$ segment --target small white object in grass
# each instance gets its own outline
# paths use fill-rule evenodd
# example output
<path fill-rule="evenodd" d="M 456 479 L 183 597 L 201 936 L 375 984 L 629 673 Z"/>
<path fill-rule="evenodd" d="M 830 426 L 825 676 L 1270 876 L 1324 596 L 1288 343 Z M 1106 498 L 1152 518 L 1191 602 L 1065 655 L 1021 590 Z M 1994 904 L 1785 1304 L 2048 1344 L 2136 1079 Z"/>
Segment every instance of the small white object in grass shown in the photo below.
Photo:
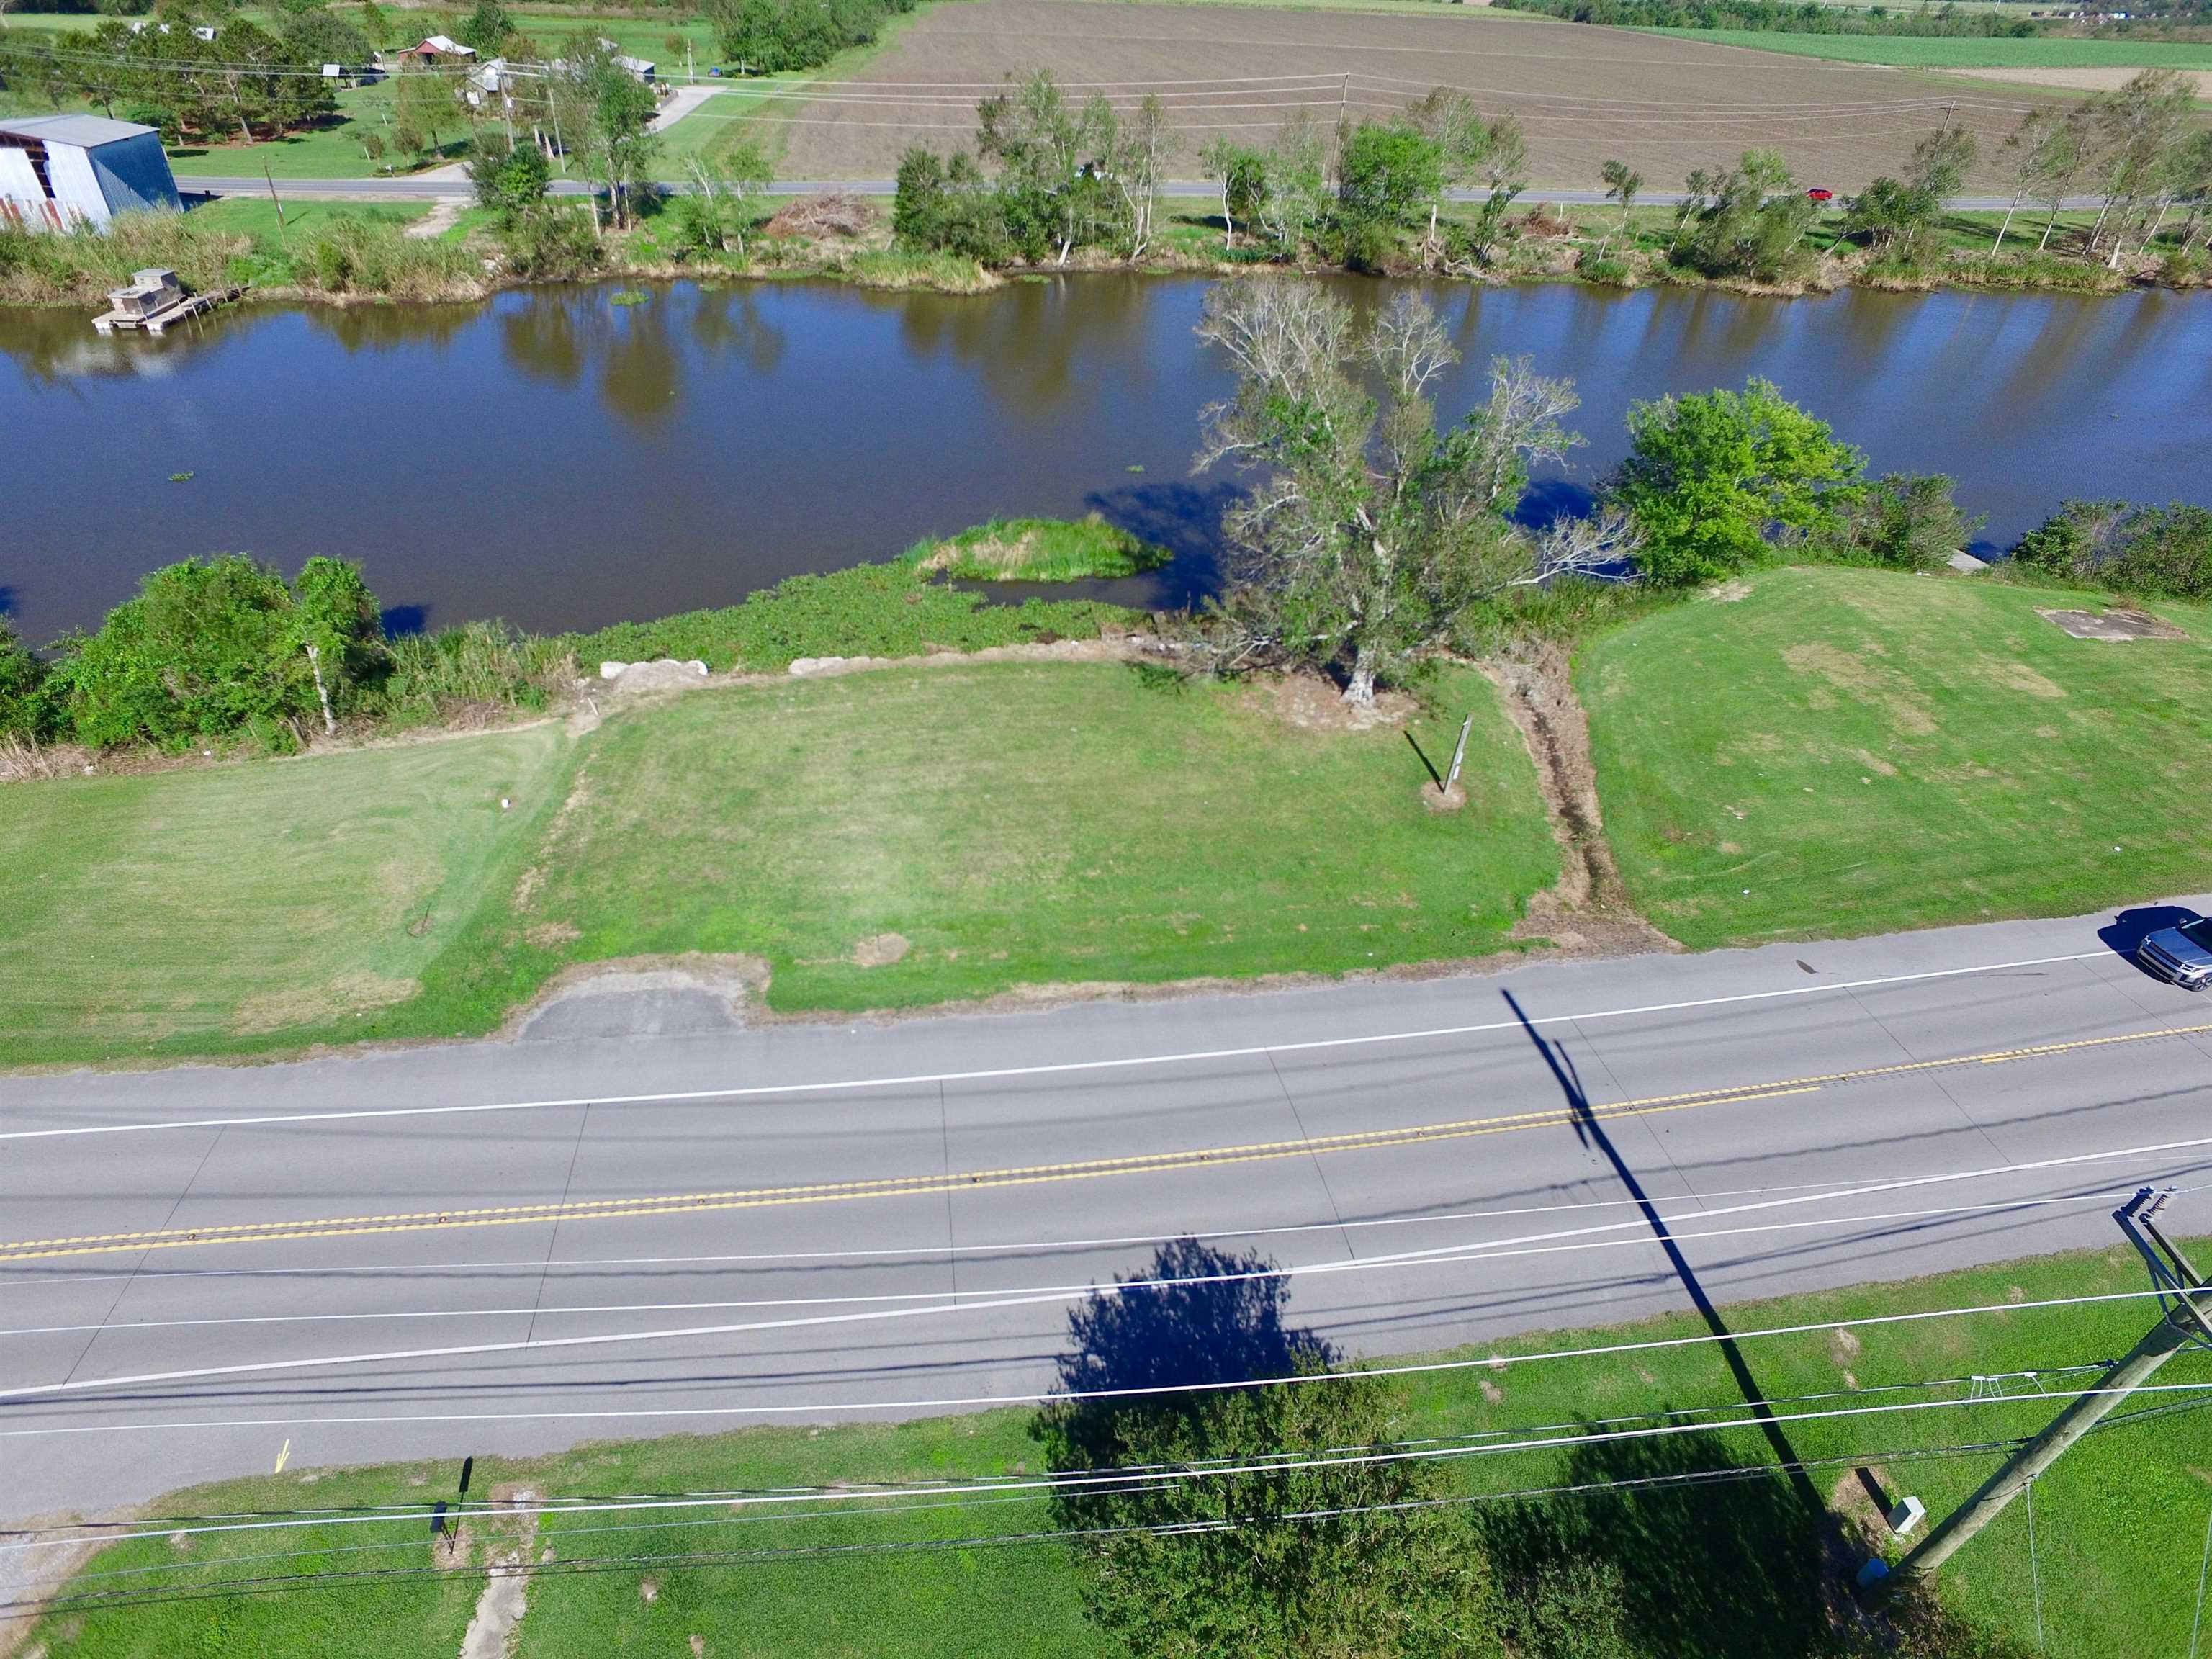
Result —
<path fill-rule="evenodd" d="M 510 809 L 510 801 L 508 798 L 502 797 L 500 803 L 501 808 L 503 811 Z"/>
<path fill-rule="evenodd" d="M 1747 889 L 1741 890 L 1744 896 L 1749 896 L 1752 890 Z"/>

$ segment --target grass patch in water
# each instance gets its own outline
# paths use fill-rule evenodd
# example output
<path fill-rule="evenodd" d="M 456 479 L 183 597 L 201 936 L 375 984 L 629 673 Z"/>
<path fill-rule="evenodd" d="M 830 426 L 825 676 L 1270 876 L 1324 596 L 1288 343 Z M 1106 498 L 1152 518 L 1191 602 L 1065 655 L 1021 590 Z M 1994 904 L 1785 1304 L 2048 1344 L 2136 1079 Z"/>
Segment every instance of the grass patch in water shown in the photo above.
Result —
<path fill-rule="evenodd" d="M 904 556 L 920 569 L 961 580 L 1057 581 L 1128 577 L 1167 564 L 1172 556 L 1166 550 L 1109 523 L 1095 512 L 1077 521 L 1040 518 L 995 519 L 947 538 L 920 543 Z"/>
<path fill-rule="evenodd" d="M 1121 608 L 1089 601 L 1039 601 L 1009 606 L 938 582 L 909 559 L 795 576 L 731 606 L 691 611 L 643 623 L 623 623 L 564 641 L 588 672 L 604 659 L 634 661 L 662 657 L 704 660 L 712 670 L 781 671 L 797 658 L 828 656 L 920 657 L 936 648 L 964 651 L 1058 638 L 1095 637 L 1107 623 L 1131 619 Z"/>

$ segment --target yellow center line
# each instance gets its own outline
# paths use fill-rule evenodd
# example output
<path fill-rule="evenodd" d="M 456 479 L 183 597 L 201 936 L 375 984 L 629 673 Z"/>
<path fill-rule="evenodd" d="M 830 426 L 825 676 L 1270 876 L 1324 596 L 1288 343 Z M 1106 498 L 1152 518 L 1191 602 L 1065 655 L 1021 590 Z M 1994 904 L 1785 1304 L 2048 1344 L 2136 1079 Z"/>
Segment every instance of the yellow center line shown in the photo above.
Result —
<path fill-rule="evenodd" d="M 1285 1140 L 964 1172 L 619 1198 L 234 1224 L 65 1237 L 0 1243 L 0 1263 L 85 1255 L 579 1220 L 641 1218 L 677 1213 L 922 1195 L 965 1189 L 995 1188 L 1186 1170 L 1222 1164 L 1394 1148 L 1570 1124 L 1576 1114 L 1564 1106 L 1488 1117 Z M 1592 1115 L 1606 1120 L 1796 1097 L 1847 1084 L 1954 1067 L 2007 1063 L 2079 1050 L 2212 1032 L 2210 1024 L 2024 1047 L 1947 1059 L 1894 1064 L 1809 1075 L 1772 1082 L 1644 1097 L 1593 1108 Z"/>

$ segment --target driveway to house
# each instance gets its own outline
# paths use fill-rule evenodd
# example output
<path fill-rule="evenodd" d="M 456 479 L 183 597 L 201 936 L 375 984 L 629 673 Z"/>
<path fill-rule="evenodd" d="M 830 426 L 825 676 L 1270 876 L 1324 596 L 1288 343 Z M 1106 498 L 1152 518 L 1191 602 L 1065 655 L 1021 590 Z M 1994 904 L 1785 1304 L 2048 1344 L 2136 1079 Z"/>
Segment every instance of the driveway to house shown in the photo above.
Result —
<path fill-rule="evenodd" d="M 516 1039 L 337 1055 L 288 1064 L 0 1079 L 0 1518 L 110 1510 L 184 1483 L 267 1468 L 288 1440 L 294 1465 L 512 1451 L 746 1422 L 917 1414 L 1030 1397 L 1049 1385 L 1070 1301 L 1185 1233 L 1266 1253 L 1291 1270 L 1293 1313 L 1358 1354 L 1407 1352 L 1686 1306 L 1691 1292 L 1654 1238 L 1658 1215 L 1714 1302 L 1929 1272 L 2118 1238 L 2108 1212 L 2140 1183 L 2175 1184 L 2174 1231 L 2212 1228 L 2212 1002 L 2148 978 L 2121 952 L 2171 910 L 2131 912 L 1692 956 L 1525 964 L 1510 971 L 878 1022 L 740 1024 L 717 991 L 666 981 L 600 981 L 544 1008 Z"/>

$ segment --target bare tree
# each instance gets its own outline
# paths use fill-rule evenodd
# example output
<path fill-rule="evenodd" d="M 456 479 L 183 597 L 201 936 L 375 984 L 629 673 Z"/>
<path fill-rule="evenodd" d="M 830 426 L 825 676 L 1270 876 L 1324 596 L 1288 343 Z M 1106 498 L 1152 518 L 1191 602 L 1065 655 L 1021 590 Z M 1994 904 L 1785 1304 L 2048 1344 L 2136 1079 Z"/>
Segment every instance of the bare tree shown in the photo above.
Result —
<path fill-rule="evenodd" d="M 1538 562 L 1528 539 L 1506 522 L 1534 461 L 1561 456 L 1577 440 L 1559 422 L 1577 403 L 1570 383 L 1536 375 L 1526 359 L 1492 362 L 1491 398 L 1457 427 L 1437 432 L 1430 389 L 1460 356 L 1427 304 L 1404 293 L 1369 323 L 1311 283 L 1219 284 L 1208 295 L 1198 334 L 1228 356 L 1238 373 L 1237 395 L 1206 410 L 1201 467 L 1225 460 L 1255 472 L 1258 484 L 1227 518 L 1231 552 L 1224 610 L 1247 642 L 1262 641 L 1275 657 L 1342 672 L 1347 702 L 1370 703 L 1377 680 L 1446 637 L 1468 606 L 1528 580 Z M 1377 372 L 1389 390 L 1386 404 L 1370 397 L 1357 377 L 1361 368 Z"/>
<path fill-rule="evenodd" d="M 1564 515 L 1554 520 L 1535 539 L 1534 568 L 1513 581 L 1515 586 L 1536 586 L 1562 576 L 1577 575 L 1592 580 L 1625 581 L 1635 579 L 1632 563 L 1644 540 L 1632 514 L 1619 503 L 1607 502 L 1590 516 Z"/>

